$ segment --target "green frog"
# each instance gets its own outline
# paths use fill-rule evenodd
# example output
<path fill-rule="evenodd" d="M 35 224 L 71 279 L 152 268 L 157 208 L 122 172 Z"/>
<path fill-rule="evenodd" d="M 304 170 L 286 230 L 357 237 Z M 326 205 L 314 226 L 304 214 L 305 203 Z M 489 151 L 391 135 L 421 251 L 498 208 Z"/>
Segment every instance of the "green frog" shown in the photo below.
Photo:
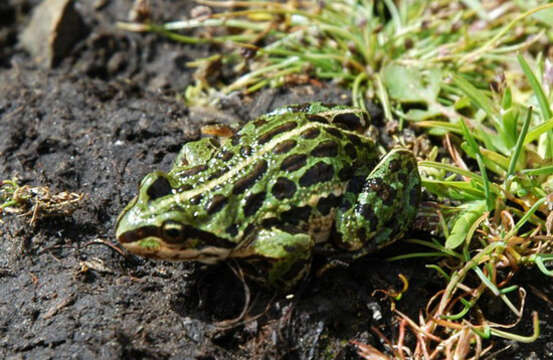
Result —
<path fill-rule="evenodd" d="M 138 194 L 120 214 L 116 227 L 116 238 L 130 253 L 152 258 L 177 261 L 196 261 L 209 264 L 231 259 L 237 260 L 249 277 L 276 288 L 291 288 L 308 273 L 313 255 L 320 254 L 330 261 L 334 259 L 354 259 L 374 251 L 398 239 L 407 231 L 414 219 L 420 198 L 421 182 L 414 155 L 407 149 L 395 149 L 381 157 L 376 143 L 362 134 L 369 126 L 368 113 L 356 108 L 313 103 L 289 106 L 273 111 L 245 124 L 236 134 L 219 142 L 213 138 L 205 138 L 184 144 L 169 173 L 158 171 L 148 174 L 141 182 Z"/>

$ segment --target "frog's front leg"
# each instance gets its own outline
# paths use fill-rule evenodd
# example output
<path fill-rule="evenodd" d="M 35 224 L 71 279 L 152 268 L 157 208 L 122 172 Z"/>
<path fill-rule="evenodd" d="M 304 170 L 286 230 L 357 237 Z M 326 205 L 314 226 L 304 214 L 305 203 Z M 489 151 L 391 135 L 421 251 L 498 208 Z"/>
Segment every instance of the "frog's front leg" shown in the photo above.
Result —
<path fill-rule="evenodd" d="M 414 155 L 406 149 L 396 149 L 386 155 L 366 178 L 359 193 L 344 193 L 345 206 L 338 210 L 336 225 L 336 230 L 342 236 L 339 245 L 350 250 L 360 250 L 360 254 L 366 253 L 386 245 L 403 236 L 412 224 L 416 214 L 421 192 L 421 182 Z"/>
<path fill-rule="evenodd" d="M 308 234 L 302 233 L 295 234 L 273 227 L 273 228 L 260 230 L 255 236 L 255 238 L 248 248 L 253 253 L 245 259 L 249 264 L 255 267 L 258 274 L 258 280 L 267 281 L 270 286 L 280 289 L 287 289 L 291 288 L 309 272 L 314 241 Z"/>

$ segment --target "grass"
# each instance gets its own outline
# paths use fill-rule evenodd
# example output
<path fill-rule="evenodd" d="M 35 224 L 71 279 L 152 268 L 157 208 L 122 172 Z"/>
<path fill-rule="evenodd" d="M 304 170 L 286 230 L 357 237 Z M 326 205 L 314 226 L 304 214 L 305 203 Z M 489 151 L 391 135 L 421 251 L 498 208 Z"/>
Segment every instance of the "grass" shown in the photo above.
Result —
<path fill-rule="evenodd" d="M 421 209 L 424 221 L 435 226 L 436 236 L 408 241 L 433 249 L 431 253 L 424 252 L 402 255 L 390 260 L 440 255 L 442 259 L 428 265 L 444 278 L 444 287 L 431 298 L 424 313 L 416 322 L 397 310 L 400 331 L 397 339 L 388 340 L 389 350 L 396 357 L 477 359 L 493 351 L 484 341 L 493 336 L 524 342 L 534 341 L 539 335 L 538 314 L 532 314 L 533 334 L 521 335 L 505 330 L 522 320 L 526 291 L 518 284 L 512 284 L 513 275 L 523 266 L 534 266 L 546 276 L 553 276 L 546 263 L 552 259 L 553 201 L 553 71 L 551 42 L 553 38 L 553 5 L 529 1 L 397 1 L 387 0 L 379 2 L 338 0 L 330 2 L 302 1 L 196 1 L 203 5 L 224 10 L 199 18 L 163 24 L 118 24 L 123 28 L 135 31 L 154 31 L 178 41 L 195 44 L 210 43 L 221 47 L 221 53 L 189 64 L 198 68 L 195 84 L 186 89 L 186 100 L 191 104 L 215 103 L 221 95 L 233 92 L 252 93 L 264 87 L 276 87 L 316 80 L 335 82 L 351 90 L 354 105 L 364 108 L 367 101 L 379 102 L 387 120 L 414 127 L 423 135 L 444 143 L 425 153 L 417 153 L 424 187 L 434 200 Z M 498 324 L 488 320 L 479 305 L 482 298 L 490 296 L 502 301 L 516 319 L 515 324 Z M 208 74 L 215 65 L 224 65 L 234 70 L 236 77 L 229 82 Z M 407 345 L 403 335 L 410 330 L 417 341 Z M 195 28 L 207 29 L 190 36 L 180 33 Z"/>
<path fill-rule="evenodd" d="M 82 194 L 67 192 L 51 193 L 47 187 L 39 186 L 19 185 L 17 179 L 0 180 L 0 224 L 4 214 L 14 214 L 27 215 L 31 216 L 30 223 L 32 226 L 40 218 L 51 216 L 68 216 L 74 212 L 80 205 L 86 196 Z"/>

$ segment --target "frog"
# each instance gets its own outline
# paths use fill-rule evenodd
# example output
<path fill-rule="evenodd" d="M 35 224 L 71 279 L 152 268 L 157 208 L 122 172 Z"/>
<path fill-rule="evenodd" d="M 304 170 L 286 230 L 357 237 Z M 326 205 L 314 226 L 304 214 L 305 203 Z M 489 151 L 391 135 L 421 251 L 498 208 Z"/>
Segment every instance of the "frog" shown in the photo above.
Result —
<path fill-rule="evenodd" d="M 327 261 L 353 261 L 392 243 L 405 235 L 414 221 L 421 196 L 421 181 L 414 154 L 406 148 L 395 148 L 389 151 L 381 151 L 382 146 L 365 134 L 371 125 L 370 117 L 366 111 L 351 106 L 316 103 L 284 106 L 248 122 L 230 137 L 219 139 L 207 137 L 185 143 L 168 172 L 156 171 L 147 174 L 140 183 L 138 193 L 118 216 L 115 233 L 117 240 L 130 253 L 149 258 L 173 261 L 193 261 L 205 264 L 214 264 L 225 261 L 236 261 L 243 269 L 248 278 L 277 289 L 291 289 L 309 273 L 314 256 L 322 256 Z"/>

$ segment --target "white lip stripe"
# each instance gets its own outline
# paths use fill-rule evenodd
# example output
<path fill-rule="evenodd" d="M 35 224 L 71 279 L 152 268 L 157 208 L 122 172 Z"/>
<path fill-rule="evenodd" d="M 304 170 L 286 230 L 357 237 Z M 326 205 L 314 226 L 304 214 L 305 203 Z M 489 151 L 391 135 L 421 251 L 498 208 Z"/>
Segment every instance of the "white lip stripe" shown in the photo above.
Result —
<path fill-rule="evenodd" d="M 223 183 L 230 179 L 235 175 L 255 161 L 262 157 L 266 153 L 272 150 L 280 142 L 289 138 L 297 136 L 302 132 L 310 128 L 318 126 L 336 128 L 330 124 L 310 122 L 300 127 L 286 132 L 287 136 L 283 137 L 278 135 L 260 148 L 257 152 L 257 155 L 249 157 L 240 164 L 234 167 L 219 178 L 214 179 L 201 186 L 194 189 L 177 194 L 173 197 L 165 199 L 159 202 L 159 207 L 169 206 L 175 202 L 183 203 L 193 197 L 211 189 L 219 184 Z M 339 130 L 347 134 L 354 134 L 361 137 L 365 137 L 357 132 L 341 129 Z"/>

